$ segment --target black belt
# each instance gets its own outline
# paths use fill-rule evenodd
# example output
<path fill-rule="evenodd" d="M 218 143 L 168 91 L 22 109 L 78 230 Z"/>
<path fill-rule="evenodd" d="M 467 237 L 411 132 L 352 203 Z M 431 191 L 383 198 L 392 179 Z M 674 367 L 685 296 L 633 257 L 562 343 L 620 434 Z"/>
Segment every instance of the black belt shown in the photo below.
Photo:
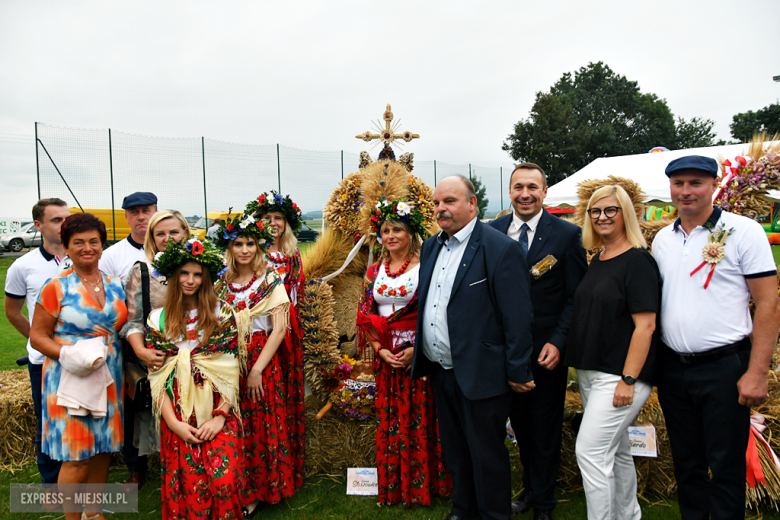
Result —
<path fill-rule="evenodd" d="M 743 351 L 751 348 L 751 342 L 748 336 L 742 340 L 736 343 L 713 349 L 701 353 L 689 354 L 681 353 L 673 350 L 664 344 L 666 354 L 683 364 L 690 365 L 702 364 L 714 361 L 729 355 Z"/>

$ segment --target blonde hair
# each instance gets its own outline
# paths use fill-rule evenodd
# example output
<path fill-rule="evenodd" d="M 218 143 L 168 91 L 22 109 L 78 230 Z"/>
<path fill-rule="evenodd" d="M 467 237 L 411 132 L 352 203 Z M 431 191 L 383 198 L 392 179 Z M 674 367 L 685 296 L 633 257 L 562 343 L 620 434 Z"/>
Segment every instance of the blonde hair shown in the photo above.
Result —
<path fill-rule="evenodd" d="M 255 256 L 250 265 L 253 272 L 257 273 L 259 278 L 262 278 L 265 274 L 266 269 L 265 254 L 265 249 L 260 246 L 256 238 L 255 237 L 238 237 L 253 241 L 257 246 Z M 230 282 L 238 276 L 238 266 L 234 256 L 232 253 L 232 248 L 234 244 L 234 240 L 231 240 L 225 252 L 225 259 L 228 270 L 224 277 L 226 281 Z"/>
<path fill-rule="evenodd" d="M 190 227 L 182 213 L 176 210 L 162 210 L 155 213 L 150 220 L 145 236 L 144 243 L 144 250 L 146 255 L 150 262 L 154 260 L 154 257 L 159 251 L 153 236 L 154 230 L 157 224 L 164 220 L 171 218 L 176 218 L 180 223 L 184 232 L 183 240 L 189 237 L 191 233 Z"/>
<path fill-rule="evenodd" d="M 621 208 L 623 215 L 624 231 L 629 242 L 636 248 L 647 248 L 647 243 L 641 231 L 633 203 L 625 189 L 618 185 L 609 185 L 598 189 L 592 195 L 588 203 L 588 209 L 591 209 L 594 204 L 605 197 L 615 196 Z M 593 224 L 593 220 L 586 212 L 583 226 L 582 239 L 585 250 L 600 249 L 604 244 L 603 239 L 595 230 Z"/>
<path fill-rule="evenodd" d="M 270 211 L 263 215 L 264 219 L 269 213 L 273 213 L 282 217 L 285 223 L 285 231 L 279 236 L 275 237 L 275 244 L 277 245 L 278 251 L 285 256 L 290 257 L 294 255 L 297 248 L 297 238 L 291 228 L 286 218 L 282 212 Z"/>
<path fill-rule="evenodd" d="M 421 240 L 413 233 L 411 228 L 409 225 L 402 221 L 394 219 L 387 219 L 380 227 L 380 235 L 383 227 L 387 225 L 403 229 L 406 233 L 409 240 L 409 245 L 408 256 L 413 257 L 419 257 L 421 246 Z M 382 245 L 379 261 L 384 262 L 390 260 L 390 252 Z"/>

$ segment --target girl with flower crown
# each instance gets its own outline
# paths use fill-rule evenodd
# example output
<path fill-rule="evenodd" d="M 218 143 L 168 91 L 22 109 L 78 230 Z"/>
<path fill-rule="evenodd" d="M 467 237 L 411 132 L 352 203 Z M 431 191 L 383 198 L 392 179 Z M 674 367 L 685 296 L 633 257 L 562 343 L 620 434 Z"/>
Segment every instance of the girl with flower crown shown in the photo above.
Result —
<path fill-rule="evenodd" d="M 298 298 L 303 296 L 305 281 L 300 253 L 297 247 L 297 233 L 302 223 L 301 209 L 290 198 L 272 191 L 270 196 L 264 193 L 248 204 L 246 210 L 256 218 L 267 220 L 275 238 L 268 248 L 266 256 L 266 266 L 281 278 L 290 300 L 290 328 L 285 340 L 289 344 L 283 370 L 287 383 L 286 406 L 295 489 L 302 486 L 305 443 L 305 393 L 304 389 L 302 331 L 297 313 Z"/>
<path fill-rule="evenodd" d="M 217 232 L 217 246 L 224 248 L 228 269 L 217 286 L 217 293 L 232 307 L 237 325 L 237 337 L 242 360 L 242 369 L 240 381 L 240 399 L 244 434 L 242 463 L 245 486 L 241 497 L 243 518 L 251 518 L 256 514 L 260 502 L 277 503 L 283 498 L 294 494 L 294 472 L 286 407 L 288 386 L 286 381 L 284 360 L 289 356 L 288 344 L 285 340 L 289 327 L 289 300 L 281 278 L 274 271 L 266 269 L 265 254 L 274 237 L 267 221 L 257 220 L 248 212 L 229 219 Z"/>
<path fill-rule="evenodd" d="M 146 346 L 167 355 L 162 366 L 150 365 L 149 379 L 152 390 L 154 414 L 160 422 L 162 481 L 161 485 L 163 518 L 236 518 L 241 515 L 240 430 L 238 399 L 239 367 L 236 331 L 230 307 L 218 301 L 211 282 L 225 271 L 221 253 L 208 242 L 191 239 L 186 242 L 169 241 L 163 253 L 156 254 L 153 264 L 155 276 L 165 276 L 168 285 L 164 307 L 153 310 L 147 319 Z"/>
<path fill-rule="evenodd" d="M 388 504 L 403 503 L 404 507 L 415 505 L 430 505 L 432 495 L 450 496 L 451 481 L 442 458 L 432 390 L 428 381 L 412 380 L 409 372 L 414 349 L 418 308 L 417 295 L 421 239 L 427 236 L 423 213 L 401 200 L 390 203 L 381 200 L 370 213 L 369 221 L 381 245 L 380 261 L 368 269 L 358 311 L 358 348 L 372 347 L 376 355 L 375 367 L 376 373 L 375 407 L 377 418 L 376 440 L 379 502 Z"/>

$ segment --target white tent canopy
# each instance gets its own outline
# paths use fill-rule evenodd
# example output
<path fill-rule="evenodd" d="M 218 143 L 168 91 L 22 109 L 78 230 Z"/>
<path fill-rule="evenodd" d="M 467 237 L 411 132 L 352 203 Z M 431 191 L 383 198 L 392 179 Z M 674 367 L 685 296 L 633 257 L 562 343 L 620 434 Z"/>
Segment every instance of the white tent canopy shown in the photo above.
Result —
<path fill-rule="evenodd" d="M 669 181 L 664 172 L 668 163 L 675 159 L 688 155 L 700 155 L 714 158 L 717 162 L 746 153 L 749 147 L 748 143 L 720 146 L 679 150 L 604 158 L 597 159 L 569 177 L 549 188 L 544 203 L 553 207 L 563 204 L 578 205 L 577 185 L 584 180 L 604 179 L 611 175 L 633 180 L 639 184 L 648 197 L 646 201 L 656 200 L 670 202 Z M 780 192 L 771 191 L 768 197 L 780 200 Z"/>

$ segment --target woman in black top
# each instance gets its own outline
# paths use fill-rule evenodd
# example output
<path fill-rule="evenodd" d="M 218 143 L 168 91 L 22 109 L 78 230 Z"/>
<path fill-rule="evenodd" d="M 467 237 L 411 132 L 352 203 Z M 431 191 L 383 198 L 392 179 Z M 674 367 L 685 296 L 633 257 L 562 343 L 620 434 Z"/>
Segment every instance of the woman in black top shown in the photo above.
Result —
<path fill-rule="evenodd" d="M 586 249 L 604 247 L 592 260 L 588 271 L 575 293 L 574 312 L 565 358 L 566 365 L 576 368 L 584 410 L 584 415 L 576 444 L 576 455 L 583 479 L 589 519 L 640 519 L 641 512 L 636 496 L 636 475 L 628 435 L 628 427 L 636 417 L 651 393 L 656 336 L 656 316 L 660 309 L 660 279 L 656 263 L 648 252 L 631 200 L 621 186 L 605 186 L 596 191 L 589 201 L 586 220 L 583 230 L 583 244 Z"/>

